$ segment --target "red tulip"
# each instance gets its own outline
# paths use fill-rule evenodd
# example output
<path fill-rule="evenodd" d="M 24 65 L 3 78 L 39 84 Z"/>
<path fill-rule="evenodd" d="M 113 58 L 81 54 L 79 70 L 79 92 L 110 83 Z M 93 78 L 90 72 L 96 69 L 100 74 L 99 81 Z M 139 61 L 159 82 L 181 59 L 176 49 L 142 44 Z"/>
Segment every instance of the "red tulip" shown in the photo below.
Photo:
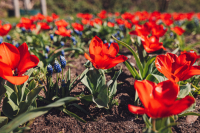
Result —
<path fill-rule="evenodd" d="M 22 21 L 15 26 L 20 28 L 24 27 L 26 30 L 30 30 L 28 29 L 32 30 L 36 28 L 36 26 L 37 25 L 33 24 L 33 20 L 26 18 L 22 17 L 21 20 Z"/>
<path fill-rule="evenodd" d="M 176 33 L 176 34 L 181 35 L 186 31 L 184 30 L 180 27 L 176 26 L 173 28 L 170 29 Z"/>
<path fill-rule="evenodd" d="M 151 53 L 157 51 L 161 49 L 166 50 L 163 46 L 162 43 L 163 45 L 162 41 L 160 44 L 159 42 L 159 38 L 155 36 L 151 36 L 149 39 L 148 36 L 141 36 L 141 38 L 142 44 L 147 53 Z"/>
<path fill-rule="evenodd" d="M 146 24 L 142 25 L 137 24 L 135 27 L 135 31 L 132 31 L 128 33 L 132 35 L 144 36 L 148 36 L 150 34 L 151 30 L 151 29 L 148 24 L 144 23 Z"/>
<path fill-rule="evenodd" d="M 115 23 L 109 22 L 107 24 L 108 27 L 114 27 Z"/>
<path fill-rule="evenodd" d="M 11 24 L 3 24 L 5 25 L 0 25 L 0 36 L 3 36 L 7 35 L 10 30 L 11 30 L 12 26 Z"/>
<path fill-rule="evenodd" d="M 107 69 L 111 68 L 115 66 L 119 63 L 123 62 L 127 60 L 127 57 L 123 55 L 115 56 L 117 55 L 119 51 L 119 47 L 117 43 L 112 43 L 111 42 L 110 47 L 108 43 L 103 44 L 102 40 L 99 37 L 95 36 L 91 41 L 89 48 L 90 57 L 88 54 L 84 53 L 86 59 L 88 59 L 93 65 L 96 69 Z"/>
<path fill-rule="evenodd" d="M 138 95 L 144 107 L 145 108 L 141 107 L 134 106 L 129 104 L 128 107 L 129 111 L 132 113 L 141 115 L 146 114 L 150 117 L 155 119 L 156 118 L 160 118 L 167 117 L 172 115 L 176 115 L 181 113 L 192 105 L 195 101 L 195 99 L 194 98 L 190 96 L 186 96 L 186 97 L 180 100 L 176 100 L 179 92 L 179 86 L 175 83 L 174 82 L 169 80 L 161 82 L 158 84 L 155 83 L 147 80 L 139 81 L 136 80 L 134 84 L 134 87 L 138 93 Z"/>
<path fill-rule="evenodd" d="M 50 26 L 45 22 L 38 22 L 37 25 L 40 25 L 41 29 L 44 30 L 49 30 L 50 28 Z"/>
<path fill-rule="evenodd" d="M 46 16 L 46 21 L 49 22 L 53 22 L 53 17 L 50 16 Z"/>
<path fill-rule="evenodd" d="M 128 22 L 130 21 L 125 20 L 124 23 L 125 27 L 129 28 L 130 30 L 132 27 L 132 23 Z"/>
<path fill-rule="evenodd" d="M 55 31 L 55 34 L 62 35 L 60 36 L 67 37 L 65 36 L 70 37 L 71 35 L 71 30 L 68 30 L 64 27 L 59 27 L 58 30 Z"/>
<path fill-rule="evenodd" d="M 10 83 L 18 85 L 22 84 L 28 79 L 28 75 L 24 75 L 25 72 L 29 69 L 35 67 L 39 63 L 39 59 L 34 55 L 30 55 L 29 50 L 28 52 L 28 47 L 26 43 L 24 43 L 20 46 L 17 49 L 14 45 L 7 43 L 3 42 L 0 46 L 0 77 L 9 81 Z"/>
<path fill-rule="evenodd" d="M 158 70 L 159 71 L 165 75 L 168 79 L 173 81 L 176 82 L 188 79 L 195 75 L 200 75 L 200 66 L 195 66 L 193 65 L 197 59 L 198 58 L 197 54 L 193 51 L 189 52 L 185 52 L 183 53 L 179 56 L 176 55 L 171 53 L 168 53 L 164 55 L 159 55 L 156 57 L 155 64 Z"/>
<path fill-rule="evenodd" d="M 152 35 L 154 36 L 161 37 L 166 33 L 167 29 L 163 27 L 165 26 L 162 25 L 157 25 L 153 27 L 152 30 Z"/>
<path fill-rule="evenodd" d="M 58 19 L 59 17 L 57 14 L 53 13 L 52 12 L 52 16 L 54 20 Z"/>
<path fill-rule="evenodd" d="M 78 23 L 72 23 L 72 27 L 75 29 L 79 31 L 83 31 L 84 29 L 83 25 L 82 25 Z"/>
<path fill-rule="evenodd" d="M 64 20 L 58 20 L 60 21 L 56 21 L 55 24 L 57 27 L 65 27 L 69 25 L 69 23 Z"/>

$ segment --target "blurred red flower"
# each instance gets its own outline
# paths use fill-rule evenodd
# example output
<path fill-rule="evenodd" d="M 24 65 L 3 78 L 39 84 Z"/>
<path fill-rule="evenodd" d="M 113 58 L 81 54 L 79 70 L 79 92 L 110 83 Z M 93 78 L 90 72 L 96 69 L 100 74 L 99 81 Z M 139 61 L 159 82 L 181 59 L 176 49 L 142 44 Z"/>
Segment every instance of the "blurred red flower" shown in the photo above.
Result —
<path fill-rule="evenodd" d="M 180 27 L 176 26 L 173 28 L 170 29 L 176 33 L 176 34 L 181 35 L 186 31 L 184 30 Z"/>
<path fill-rule="evenodd" d="M 12 25 L 11 24 L 7 24 L 1 25 L 0 23 L 0 36 L 4 36 L 8 34 L 12 27 Z"/>
<path fill-rule="evenodd" d="M 83 25 L 82 25 L 78 23 L 72 23 L 72 27 L 75 29 L 79 31 L 83 31 L 84 29 Z"/>
<path fill-rule="evenodd" d="M 58 20 L 60 21 L 56 21 L 55 24 L 57 27 L 66 27 L 70 24 L 64 20 Z"/>
<path fill-rule="evenodd" d="M 58 27 L 58 30 L 55 31 L 55 34 L 62 35 L 60 36 L 67 37 L 71 37 L 71 30 L 68 30 L 64 27 Z"/>

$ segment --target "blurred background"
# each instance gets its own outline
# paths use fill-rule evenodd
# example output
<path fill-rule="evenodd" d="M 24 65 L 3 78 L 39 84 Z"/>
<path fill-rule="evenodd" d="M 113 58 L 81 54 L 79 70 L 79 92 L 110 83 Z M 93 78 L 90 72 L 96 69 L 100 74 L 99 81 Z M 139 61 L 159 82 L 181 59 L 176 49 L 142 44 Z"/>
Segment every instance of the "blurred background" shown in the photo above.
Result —
<path fill-rule="evenodd" d="M 94 14 L 100 12 L 100 10 L 104 9 L 108 11 L 109 12 L 118 12 L 123 13 L 127 11 L 129 12 L 140 11 L 147 10 L 145 11 L 151 12 L 157 10 L 163 12 L 189 12 L 193 11 L 196 12 L 200 12 L 200 1 L 198 0 L 46 0 L 47 13 L 49 14 L 54 13 L 58 14 L 61 16 L 70 15 L 68 14 L 73 15 L 80 12 L 84 13 L 89 12 L 87 13 L 92 13 Z M 41 1 L 43 0 L 18 0 L 19 2 L 20 14 L 22 15 L 26 15 L 26 10 L 30 10 L 31 11 L 29 15 L 34 15 L 41 11 Z M 13 1 L 15 0 L 0 0 L 0 18 L 14 17 L 14 6 Z M 25 3 L 28 2 L 27 4 Z"/>

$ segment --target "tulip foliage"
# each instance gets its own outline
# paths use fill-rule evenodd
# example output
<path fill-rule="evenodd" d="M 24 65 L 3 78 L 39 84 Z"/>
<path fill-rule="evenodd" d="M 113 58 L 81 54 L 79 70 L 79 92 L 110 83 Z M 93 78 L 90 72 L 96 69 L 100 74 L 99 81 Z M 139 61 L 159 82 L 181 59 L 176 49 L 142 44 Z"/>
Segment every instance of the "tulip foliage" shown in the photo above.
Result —
<path fill-rule="evenodd" d="M 103 10 L 95 15 L 87 13 L 79 13 L 74 17 L 69 17 L 62 19 L 54 13 L 50 15 L 45 16 L 40 13 L 28 18 L 22 17 L 19 23 L 13 25 L 0 20 L 0 100 L 3 100 L 2 105 L 2 111 L 5 116 L 0 116 L 0 132 L 21 132 L 29 129 L 26 122 L 48 112 L 52 107 L 71 116 L 82 122 L 87 122 L 72 111 L 71 108 L 75 108 L 80 110 L 94 120 L 86 108 L 92 103 L 98 108 L 102 108 L 109 112 L 113 105 L 118 105 L 118 101 L 115 97 L 118 91 L 118 79 L 123 73 L 122 68 L 117 69 L 123 62 L 135 80 L 133 87 L 135 94 L 133 103 L 128 105 L 125 109 L 136 115 L 141 115 L 146 125 L 144 132 L 159 132 L 164 133 L 172 132 L 171 127 L 176 125 L 178 117 L 190 115 L 195 115 L 200 116 L 200 114 L 192 112 L 196 106 L 194 95 L 200 95 L 200 78 L 199 54 L 193 47 L 199 44 L 199 42 L 192 44 L 185 44 L 185 33 L 194 35 L 200 33 L 200 27 L 199 23 L 200 13 L 161 13 L 157 11 L 150 13 L 145 11 L 132 13 L 126 12 L 122 14 L 117 12 L 113 14 Z M 70 64 L 74 58 L 79 58 L 82 53 L 86 59 L 80 62 L 85 65 L 85 70 L 75 76 L 70 71 L 78 67 Z M 119 49 L 124 48 L 129 50 L 133 57 L 136 63 L 134 64 Z M 74 95 L 72 92 L 80 84 L 85 87 L 81 88 L 87 90 Z M 37 107 L 38 99 L 46 105 L 42 107 Z M 109 81 L 107 75 L 112 75 Z M 43 95 L 39 95 L 40 91 Z"/>

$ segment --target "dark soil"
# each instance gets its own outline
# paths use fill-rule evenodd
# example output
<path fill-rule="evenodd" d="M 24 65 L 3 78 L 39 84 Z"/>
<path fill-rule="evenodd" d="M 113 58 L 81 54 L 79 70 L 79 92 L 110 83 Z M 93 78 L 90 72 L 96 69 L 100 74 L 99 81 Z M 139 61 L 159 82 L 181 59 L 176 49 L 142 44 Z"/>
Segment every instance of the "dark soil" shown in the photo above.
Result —
<path fill-rule="evenodd" d="M 86 123 L 81 122 L 72 117 L 67 115 L 59 110 L 53 109 L 46 114 L 36 118 L 30 128 L 31 128 L 30 132 L 33 133 L 59 133 L 57 132 L 64 133 L 79 133 L 84 132 L 91 133 L 89 132 L 98 133 L 110 132 L 117 133 L 121 133 L 125 132 L 136 133 L 141 132 L 145 125 L 141 116 L 136 117 L 136 116 L 128 111 L 127 104 L 133 104 L 134 98 L 134 90 L 133 86 L 134 82 L 134 79 L 128 70 L 123 63 L 117 65 L 114 69 L 115 71 L 119 70 L 122 65 L 123 72 L 118 79 L 118 83 L 124 83 L 119 85 L 118 86 L 117 95 L 113 98 L 118 99 L 119 106 L 114 106 L 109 110 L 96 108 L 94 104 L 89 105 L 88 107 L 80 104 L 95 120 L 93 120 L 88 116 L 79 110 L 74 107 L 69 107 L 69 110 L 76 114 L 88 122 Z M 192 120 L 186 120 L 186 116 L 178 119 L 178 125 L 172 128 L 174 133 L 200 133 L 200 117 L 197 118 L 191 117 Z M 81 55 L 76 59 L 72 58 L 74 61 L 70 63 L 76 67 L 71 67 L 71 76 L 74 77 L 83 72 L 86 68 L 82 65 L 86 62 L 85 56 Z M 77 95 L 84 91 L 84 92 L 88 92 L 87 88 L 83 84 L 79 83 L 71 92 L 71 96 Z M 134 66 L 135 62 L 131 54 L 127 49 L 123 49 L 121 53 L 129 57 L 129 60 Z M 200 112 L 200 96 L 196 96 L 196 107 L 195 112 Z M 110 73 L 106 75 L 108 80 L 112 77 L 114 73 Z M 39 102 L 38 106 L 45 105 Z M 64 70 L 67 71 L 68 67 Z"/>

